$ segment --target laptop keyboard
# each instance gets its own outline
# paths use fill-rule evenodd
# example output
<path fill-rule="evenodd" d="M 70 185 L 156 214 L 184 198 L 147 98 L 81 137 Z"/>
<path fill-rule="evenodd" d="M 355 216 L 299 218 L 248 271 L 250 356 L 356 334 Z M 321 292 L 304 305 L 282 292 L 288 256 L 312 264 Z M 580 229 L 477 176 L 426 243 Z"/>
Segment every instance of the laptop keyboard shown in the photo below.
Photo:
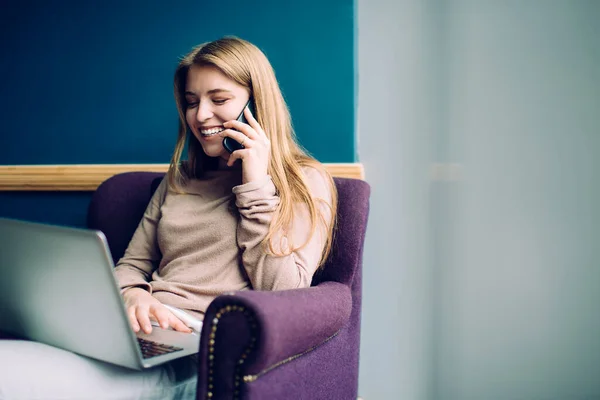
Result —
<path fill-rule="evenodd" d="M 144 359 L 150 358 L 161 355 L 183 350 L 183 348 L 159 343 L 140 338 L 138 336 L 138 342 Z"/>

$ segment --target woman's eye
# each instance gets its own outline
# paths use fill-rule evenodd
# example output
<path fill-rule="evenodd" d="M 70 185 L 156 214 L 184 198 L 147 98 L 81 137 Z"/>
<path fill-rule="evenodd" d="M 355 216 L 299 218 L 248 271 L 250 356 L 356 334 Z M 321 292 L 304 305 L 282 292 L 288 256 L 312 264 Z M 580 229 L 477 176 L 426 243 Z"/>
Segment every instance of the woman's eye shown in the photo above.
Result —
<path fill-rule="evenodd" d="M 218 105 L 220 105 L 224 104 L 227 100 L 228 99 L 214 99 L 213 102 Z"/>
<path fill-rule="evenodd" d="M 192 102 L 194 101 L 190 102 L 188 102 L 190 101 L 186 102 L 186 107 L 189 108 L 194 108 L 199 104 L 196 102 Z"/>

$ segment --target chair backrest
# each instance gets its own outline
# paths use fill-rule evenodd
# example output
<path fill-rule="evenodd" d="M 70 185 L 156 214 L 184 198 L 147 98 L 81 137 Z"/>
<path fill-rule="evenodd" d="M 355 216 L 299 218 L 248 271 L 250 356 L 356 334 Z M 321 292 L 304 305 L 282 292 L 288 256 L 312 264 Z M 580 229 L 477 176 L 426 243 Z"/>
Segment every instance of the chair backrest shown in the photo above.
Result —
<path fill-rule="evenodd" d="M 334 178 L 338 194 L 337 226 L 335 232 L 333 246 L 331 255 L 326 263 L 313 279 L 313 286 L 323 281 L 336 281 L 348 285 L 354 282 L 356 274 L 361 272 L 362 262 L 362 254 L 369 210 L 370 187 L 365 181 L 345 178 Z"/>
<path fill-rule="evenodd" d="M 100 185 L 93 195 L 89 206 L 87 223 L 89 228 L 101 230 L 107 238 L 113 259 L 116 263 L 123 255 L 140 221 L 153 193 L 164 174 L 149 172 L 129 172 L 116 175 L 108 179 Z M 362 252 L 368 216 L 370 188 L 366 182 L 360 180 L 344 178 L 334 178 L 338 193 L 338 219 L 332 254 L 324 267 L 313 279 L 313 285 L 326 281 L 335 281 L 356 287 L 355 276 L 361 272 Z"/>
<path fill-rule="evenodd" d="M 93 194 L 88 210 L 87 223 L 89 228 L 102 231 L 107 238 L 112 256 L 115 263 L 122 257 L 140 221 L 153 193 L 153 181 L 163 178 L 164 173 L 142 172 L 128 172 L 115 175 L 102 183 Z"/>

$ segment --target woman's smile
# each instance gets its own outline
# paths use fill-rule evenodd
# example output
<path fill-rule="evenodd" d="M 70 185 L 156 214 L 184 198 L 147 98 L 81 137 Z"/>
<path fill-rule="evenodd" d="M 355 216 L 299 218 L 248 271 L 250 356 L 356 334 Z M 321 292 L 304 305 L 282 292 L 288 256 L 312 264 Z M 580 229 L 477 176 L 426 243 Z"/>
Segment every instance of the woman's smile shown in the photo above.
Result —
<path fill-rule="evenodd" d="M 222 127 L 213 127 L 206 129 L 200 129 L 200 132 L 203 137 L 207 137 L 212 136 L 219 133 L 224 130 L 224 127 L 220 126 Z"/>

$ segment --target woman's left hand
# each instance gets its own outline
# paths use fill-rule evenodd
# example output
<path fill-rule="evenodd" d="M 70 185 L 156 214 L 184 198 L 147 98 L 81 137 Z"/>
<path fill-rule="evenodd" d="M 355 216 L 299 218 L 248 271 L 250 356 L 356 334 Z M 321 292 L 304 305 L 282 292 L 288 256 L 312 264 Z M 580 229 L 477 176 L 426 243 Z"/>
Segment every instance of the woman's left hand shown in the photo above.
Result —
<path fill-rule="evenodd" d="M 270 141 L 263 130 L 247 107 L 243 111 L 248 124 L 235 120 L 228 121 L 223 124 L 226 129 L 219 134 L 224 137 L 228 136 L 240 143 L 244 148 L 237 150 L 230 154 L 227 165 L 231 167 L 237 159 L 242 160 L 242 184 L 259 180 L 267 176 L 270 154 Z"/>

